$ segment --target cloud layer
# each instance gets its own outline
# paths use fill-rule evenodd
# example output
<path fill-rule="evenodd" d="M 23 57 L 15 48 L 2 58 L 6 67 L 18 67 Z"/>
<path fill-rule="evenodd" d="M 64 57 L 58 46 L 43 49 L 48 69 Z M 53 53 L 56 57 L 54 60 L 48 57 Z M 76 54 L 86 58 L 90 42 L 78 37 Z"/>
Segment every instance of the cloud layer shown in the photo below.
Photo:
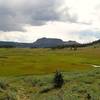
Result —
<path fill-rule="evenodd" d="M 0 5 L 0 30 L 5 31 L 24 31 L 24 28 L 23 27 L 28 24 L 34 26 L 38 26 L 46 24 L 49 21 L 63 21 L 76 22 L 77 18 L 73 15 L 73 16 L 69 14 L 68 10 L 70 10 L 66 7 L 62 7 L 63 5 L 63 0 L 62 1 L 60 0 L 1 0 Z"/>
<path fill-rule="evenodd" d="M 60 38 L 64 40 L 75 40 L 81 42 L 87 42 L 95 40 L 100 38 L 100 0 L 76 0 L 78 1 L 72 0 L 0 0 L 0 40 L 5 40 L 23 42 L 32 42 L 38 38 L 45 37 L 49 37 Z"/>

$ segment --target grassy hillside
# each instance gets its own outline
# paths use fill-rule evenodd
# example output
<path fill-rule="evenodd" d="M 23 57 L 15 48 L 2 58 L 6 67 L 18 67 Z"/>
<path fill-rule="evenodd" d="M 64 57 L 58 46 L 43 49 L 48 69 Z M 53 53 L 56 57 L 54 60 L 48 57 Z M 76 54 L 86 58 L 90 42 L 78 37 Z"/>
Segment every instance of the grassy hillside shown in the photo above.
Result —
<path fill-rule="evenodd" d="M 100 48 L 85 48 L 79 49 L 76 51 L 72 51 L 69 49 L 54 50 L 48 49 L 15 49 L 17 48 L 7 49 L 3 48 L 1 49 L 0 50 L 0 76 L 14 76 L 19 75 L 42 74 L 48 74 L 52 72 L 55 72 L 56 69 L 59 69 L 63 71 L 80 71 L 89 70 L 93 68 L 91 65 L 99 65 L 100 63 Z"/>

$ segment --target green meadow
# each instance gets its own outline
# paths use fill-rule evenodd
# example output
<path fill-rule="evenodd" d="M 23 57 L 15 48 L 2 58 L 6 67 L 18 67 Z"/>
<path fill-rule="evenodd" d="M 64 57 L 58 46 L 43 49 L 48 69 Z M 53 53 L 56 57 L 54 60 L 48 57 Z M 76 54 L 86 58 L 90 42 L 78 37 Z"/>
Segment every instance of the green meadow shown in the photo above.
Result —
<path fill-rule="evenodd" d="M 70 48 L 51 50 L 53 49 L 37 49 L 9 48 L 1 48 L 0 51 L 0 100 L 100 100 L 100 69 L 98 66 L 97 68 L 92 66 L 92 65 L 96 65 L 100 66 L 100 48 L 95 48 L 91 47 L 89 48 L 78 48 L 78 51 L 70 50 Z M 40 91 L 44 90 L 53 86 L 53 81 L 54 75 L 56 70 L 60 70 L 62 73 L 64 80 L 64 84 L 62 88 L 60 89 L 53 89 L 45 93 L 41 93 Z M 90 98 L 87 97 L 90 96 Z"/>
<path fill-rule="evenodd" d="M 4 49 L 0 49 L 0 76 L 12 76 L 23 75 L 40 74 L 49 74 L 56 71 L 57 69 L 63 71 L 85 71 L 89 70 L 93 68 L 92 65 L 99 65 L 100 63 L 100 48 L 80 48 L 76 51 L 72 51 L 69 49 L 59 49 L 55 50 L 47 49 L 18 49 L 16 48 L 12 49 L 8 48 L 10 49 L 2 48 Z"/>

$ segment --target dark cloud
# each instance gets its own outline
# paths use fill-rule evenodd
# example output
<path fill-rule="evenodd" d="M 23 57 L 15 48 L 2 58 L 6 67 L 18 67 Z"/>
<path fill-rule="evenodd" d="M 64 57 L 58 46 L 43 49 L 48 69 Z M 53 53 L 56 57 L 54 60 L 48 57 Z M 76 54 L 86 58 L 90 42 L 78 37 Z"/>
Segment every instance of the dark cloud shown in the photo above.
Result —
<path fill-rule="evenodd" d="M 76 23 L 77 21 L 77 16 L 73 16 L 69 14 L 69 9 L 66 7 L 62 9 L 59 8 L 63 5 L 63 4 L 62 0 L 0 0 L 3 2 L 0 2 L 0 30 L 5 31 L 24 31 L 23 26 L 27 25 L 27 24 L 35 26 L 38 25 L 43 25 L 47 23 L 45 22 L 52 21 L 68 21 L 72 23 Z"/>

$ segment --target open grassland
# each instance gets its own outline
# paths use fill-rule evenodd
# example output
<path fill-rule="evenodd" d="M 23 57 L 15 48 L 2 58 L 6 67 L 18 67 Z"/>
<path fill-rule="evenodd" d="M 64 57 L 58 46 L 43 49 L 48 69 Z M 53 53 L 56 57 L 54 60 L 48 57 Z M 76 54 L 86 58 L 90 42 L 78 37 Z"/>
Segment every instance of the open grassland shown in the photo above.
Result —
<path fill-rule="evenodd" d="M 53 89 L 47 92 L 43 93 L 40 92 L 42 91 L 49 88 L 53 86 L 53 81 L 54 75 L 53 73 L 48 75 L 31 75 L 27 76 L 5 77 L 0 77 L 0 100 L 100 100 L 100 68 L 95 68 L 90 71 L 86 72 L 64 72 L 62 73 L 64 80 L 64 84 L 62 88 L 58 89 Z"/>
<path fill-rule="evenodd" d="M 6 49 L 4 48 L 0 49 L 0 100 L 100 100 L 100 68 L 95 68 L 91 65 L 100 65 L 100 48 L 96 48 L 90 47 L 92 48 L 80 48 L 76 51 L 72 51 L 69 49 L 59 49 L 55 50 L 47 49 L 21 49 L 16 48 L 10 49 Z M 62 71 L 62 73 L 64 80 L 64 84 L 62 88 L 60 89 L 53 89 L 47 92 L 43 93 L 40 92 L 42 91 L 49 88 L 53 86 L 53 84 L 54 72 L 58 69 Z"/>
<path fill-rule="evenodd" d="M 69 49 L 59 49 L 55 50 L 47 49 L 21 49 L 16 48 L 10 49 L 9 49 L 4 48 L 0 49 L 0 76 L 12 76 L 23 75 L 40 74 L 48 74 L 54 72 L 58 69 L 62 71 L 86 71 L 94 68 L 90 65 L 99 65 L 100 63 L 100 48 L 83 48 L 79 49 L 76 51 L 72 51 Z"/>

